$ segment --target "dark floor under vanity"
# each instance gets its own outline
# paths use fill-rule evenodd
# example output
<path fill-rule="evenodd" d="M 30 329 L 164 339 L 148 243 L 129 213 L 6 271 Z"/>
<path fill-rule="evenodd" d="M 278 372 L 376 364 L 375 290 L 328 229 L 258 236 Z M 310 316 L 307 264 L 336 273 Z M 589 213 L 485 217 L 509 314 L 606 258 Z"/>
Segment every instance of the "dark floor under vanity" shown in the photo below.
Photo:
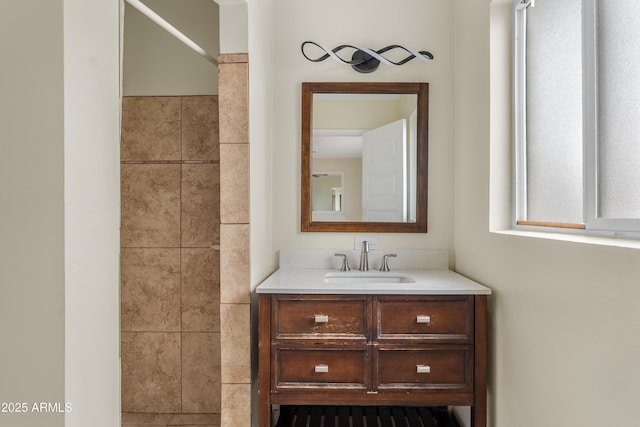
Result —
<path fill-rule="evenodd" d="M 282 406 L 276 427 L 460 427 L 454 416 L 448 412 L 447 407 L 402 407 L 398 406 L 390 407 L 335 406 L 308 406 Z"/>

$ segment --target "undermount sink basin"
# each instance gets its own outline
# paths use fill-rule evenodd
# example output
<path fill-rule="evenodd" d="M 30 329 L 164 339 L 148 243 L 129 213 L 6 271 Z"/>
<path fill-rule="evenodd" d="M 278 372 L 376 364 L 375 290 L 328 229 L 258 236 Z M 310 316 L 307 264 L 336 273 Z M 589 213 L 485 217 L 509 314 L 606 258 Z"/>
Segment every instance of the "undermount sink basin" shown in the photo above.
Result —
<path fill-rule="evenodd" d="M 386 273 L 379 273 L 373 272 L 369 273 L 365 272 L 346 272 L 344 273 L 327 273 L 324 279 L 325 283 L 341 284 L 364 283 L 413 283 L 416 281 L 408 276 L 402 274 Z"/>

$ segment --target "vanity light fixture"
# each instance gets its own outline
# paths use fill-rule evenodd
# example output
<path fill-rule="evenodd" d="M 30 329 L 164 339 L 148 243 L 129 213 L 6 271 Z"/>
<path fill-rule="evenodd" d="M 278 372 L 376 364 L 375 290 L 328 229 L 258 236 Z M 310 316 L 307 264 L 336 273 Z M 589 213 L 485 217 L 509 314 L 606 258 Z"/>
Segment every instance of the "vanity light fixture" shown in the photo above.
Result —
<path fill-rule="evenodd" d="M 301 46 L 301 50 L 304 57 L 311 62 L 321 62 L 330 57 L 339 62 L 352 66 L 353 69 L 361 73 L 369 73 L 375 71 L 381 62 L 390 65 L 397 66 L 405 64 L 415 58 L 428 62 L 434 59 L 434 55 L 427 51 L 418 51 L 396 44 L 387 46 L 377 51 L 367 48 L 349 45 L 341 45 L 331 50 L 320 44 L 312 41 L 304 41 Z M 394 49 L 402 49 L 410 55 L 398 62 L 391 61 L 381 55 Z M 305 46 L 310 44 L 316 46 L 325 52 L 325 54 L 316 58 L 309 57 L 305 52 Z M 350 49 L 354 50 L 350 60 L 342 59 L 337 53 L 344 49 Z"/>

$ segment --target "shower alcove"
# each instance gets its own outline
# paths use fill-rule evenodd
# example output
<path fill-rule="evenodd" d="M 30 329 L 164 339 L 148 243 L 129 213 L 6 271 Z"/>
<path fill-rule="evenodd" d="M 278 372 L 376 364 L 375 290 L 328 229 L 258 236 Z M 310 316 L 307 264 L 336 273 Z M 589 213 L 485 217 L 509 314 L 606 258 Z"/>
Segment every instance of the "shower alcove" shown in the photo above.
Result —
<path fill-rule="evenodd" d="M 220 65 L 217 69 L 128 6 L 125 11 L 121 160 L 121 342 L 123 424 L 188 425 L 250 425 L 250 328 L 248 182 L 248 133 L 247 126 L 248 59 L 246 54 L 219 55 L 218 24 L 220 9 L 212 0 L 186 0 L 179 2 L 150 0 L 144 2 L 219 59 Z"/>

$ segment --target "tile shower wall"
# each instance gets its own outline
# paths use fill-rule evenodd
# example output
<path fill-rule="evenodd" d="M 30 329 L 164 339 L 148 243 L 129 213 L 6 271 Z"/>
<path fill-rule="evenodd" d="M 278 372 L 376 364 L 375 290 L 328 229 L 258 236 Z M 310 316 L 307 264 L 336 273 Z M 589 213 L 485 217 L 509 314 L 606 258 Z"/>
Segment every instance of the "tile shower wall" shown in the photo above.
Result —
<path fill-rule="evenodd" d="M 221 340 L 222 402 L 221 427 L 251 426 L 251 335 L 250 318 L 251 314 L 250 271 L 249 161 L 248 96 L 248 54 L 224 54 L 219 57 L 220 142 L 221 224 Z"/>
<path fill-rule="evenodd" d="M 217 96 L 190 96 L 186 97 L 124 97 L 123 104 L 121 153 L 121 185 L 122 207 L 121 242 L 121 316 L 122 410 L 128 413 L 221 413 L 220 288 L 220 164 Z"/>

